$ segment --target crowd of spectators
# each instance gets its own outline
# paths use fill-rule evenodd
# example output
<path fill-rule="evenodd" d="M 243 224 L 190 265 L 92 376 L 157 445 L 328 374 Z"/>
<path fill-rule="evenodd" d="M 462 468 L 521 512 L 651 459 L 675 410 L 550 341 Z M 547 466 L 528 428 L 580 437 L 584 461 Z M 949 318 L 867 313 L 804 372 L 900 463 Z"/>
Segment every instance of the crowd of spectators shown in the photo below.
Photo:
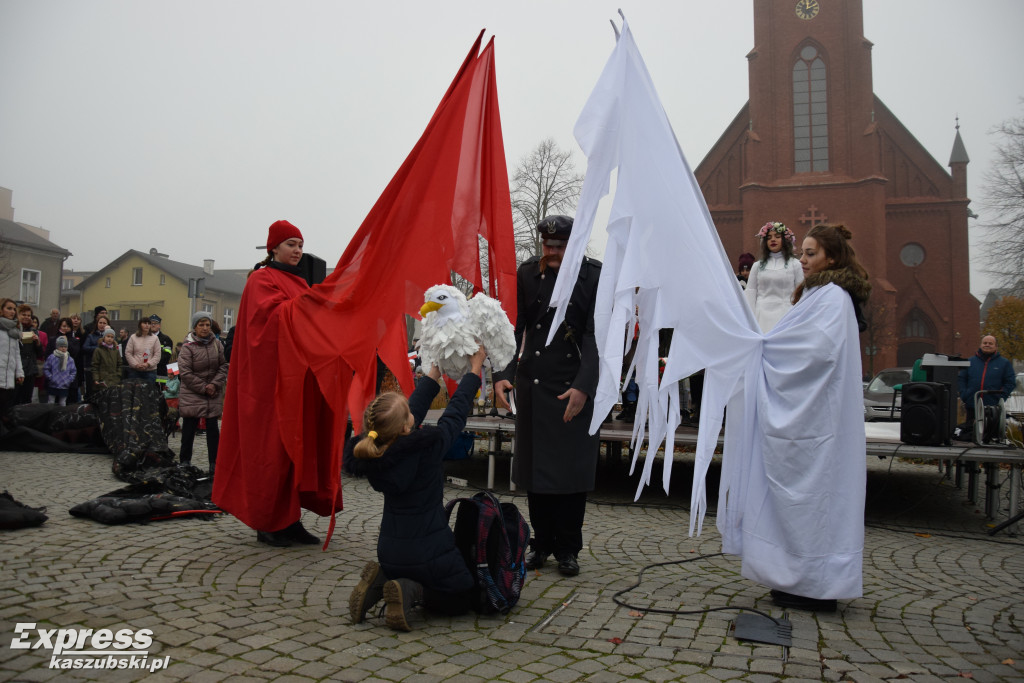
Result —
<path fill-rule="evenodd" d="M 155 382 L 162 391 L 168 379 L 168 365 L 176 362 L 183 341 L 175 342 L 161 330 L 162 319 L 155 314 L 135 322 L 135 330 L 112 321 L 104 305 L 93 308 L 91 321 L 83 326 L 83 316 L 77 312 L 65 317 L 59 309 L 51 309 L 49 316 L 41 324 L 32 306 L 4 297 L 0 302 L 0 384 L 0 420 L 4 420 L 15 405 L 37 402 L 70 405 L 88 401 L 98 390 L 117 385 L 129 377 Z M 210 317 L 212 334 L 219 340 L 223 339 L 221 329 Z M 179 339 L 183 340 L 194 331 L 186 330 Z"/>

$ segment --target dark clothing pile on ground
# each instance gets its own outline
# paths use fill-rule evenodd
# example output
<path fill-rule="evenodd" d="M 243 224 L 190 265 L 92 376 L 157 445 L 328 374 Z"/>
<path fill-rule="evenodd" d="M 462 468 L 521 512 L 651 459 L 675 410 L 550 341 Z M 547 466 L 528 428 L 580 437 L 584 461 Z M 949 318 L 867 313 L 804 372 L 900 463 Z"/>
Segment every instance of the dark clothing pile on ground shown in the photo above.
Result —
<path fill-rule="evenodd" d="M 117 476 L 130 485 L 72 507 L 68 512 L 73 516 L 93 519 L 99 522 L 112 525 L 191 516 L 207 517 L 220 512 L 210 501 L 212 482 L 201 470 L 189 465 L 170 465 L 159 467 L 117 472 Z"/>
<path fill-rule="evenodd" d="M 11 530 L 39 526 L 49 519 L 45 513 L 46 507 L 32 508 L 14 499 L 12 495 L 5 490 L 0 495 L 0 530 Z"/>
<path fill-rule="evenodd" d="M 77 404 L 66 406 L 42 403 L 29 403 L 15 406 L 11 411 L 6 424 L 0 424 L 0 450 L 34 452 L 83 452 L 104 453 L 108 452 L 100 433 L 100 416 L 91 404 Z"/>

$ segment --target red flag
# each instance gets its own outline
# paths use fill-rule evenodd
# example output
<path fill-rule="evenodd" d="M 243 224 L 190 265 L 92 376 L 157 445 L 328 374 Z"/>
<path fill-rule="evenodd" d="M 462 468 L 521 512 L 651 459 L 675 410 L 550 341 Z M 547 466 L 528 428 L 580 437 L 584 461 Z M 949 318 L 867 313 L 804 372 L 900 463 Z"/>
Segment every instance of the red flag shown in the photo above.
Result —
<path fill-rule="evenodd" d="M 484 290 L 479 261 L 478 235 L 488 242 L 488 293 L 501 301 L 511 321 L 515 321 L 515 262 L 511 209 L 495 79 L 493 38 L 478 56 L 482 31 L 416 145 L 377 201 L 327 279 L 287 305 L 281 316 L 281 357 L 276 395 L 277 409 L 284 444 L 298 470 L 298 479 L 333 501 L 335 492 L 323 487 L 340 486 L 341 443 L 316 443 L 319 429 L 310 429 L 310 414 L 332 423 L 324 435 L 342 429 L 350 412 L 358 432 L 362 414 L 374 395 L 378 355 L 395 375 L 407 394 L 412 391 L 412 374 L 408 363 L 405 314 L 416 315 L 423 301 L 423 292 L 432 285 L 448 282 L 453 270 L 473 284 L 475 290 Z M 320 398 L 305 390 L 314 378 Z M 324 470 L 324 455 L 329 451 L 330 465 Z"/>

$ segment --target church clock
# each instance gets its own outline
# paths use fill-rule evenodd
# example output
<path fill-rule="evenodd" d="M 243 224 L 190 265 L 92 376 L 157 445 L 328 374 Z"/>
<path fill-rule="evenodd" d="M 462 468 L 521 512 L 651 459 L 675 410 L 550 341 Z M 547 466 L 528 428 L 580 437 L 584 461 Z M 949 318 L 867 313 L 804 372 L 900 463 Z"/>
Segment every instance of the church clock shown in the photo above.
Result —
<path fill-rule="evenodd" d="M 810 20 L 816 17 L 820 9 L 818 0 L 798 0 L 795 9 L 796 15 L 801 19 L 806 20 Z"/>

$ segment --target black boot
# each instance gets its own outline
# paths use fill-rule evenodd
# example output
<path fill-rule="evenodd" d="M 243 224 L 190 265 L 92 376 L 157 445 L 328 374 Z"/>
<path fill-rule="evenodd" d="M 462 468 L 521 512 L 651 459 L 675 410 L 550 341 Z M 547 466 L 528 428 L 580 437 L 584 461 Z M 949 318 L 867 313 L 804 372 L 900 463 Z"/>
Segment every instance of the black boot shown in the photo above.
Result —
<path fill-rule="evenodd" d="M 801 596 L 774 589 L 770 592 L 773 601 L 777 606 L 808 611 L 821 612 L 835 612 L 837 608 L 837 601 L 834 599 L 818 599 Z"/>
<path fill-rule="evenodd" d="M 284 530 L 275 532 L 257 531 L 257 541 L 276 547 L 290 547 L 292 544 L 291 540 L 284 535 Z"/>
<path fill-rule="evenodd" d="M 550 553 L 539 548 L 531 540 L 530 548 L 525 557 L 525 568 L 529 570 L 537 570 L 541 568 L 545 565 L 547 559 L 550 555 Z"/>
<path fill-rule="evenodd" d="M 320 539 L 307 531 L 299 520 L 286 528 L 279 533 L 284 535 L 287 539 L 301 544 L 318 545 L 321 543 Z"/>
<path fill-rule="evenodd" d="M 580 570 L 576 555 L 572 553 L 565 552 L 556 554 L 556 558 L 558 562 L 558 572 L 565 576 L 575 576 L 579 574 Z"/>

